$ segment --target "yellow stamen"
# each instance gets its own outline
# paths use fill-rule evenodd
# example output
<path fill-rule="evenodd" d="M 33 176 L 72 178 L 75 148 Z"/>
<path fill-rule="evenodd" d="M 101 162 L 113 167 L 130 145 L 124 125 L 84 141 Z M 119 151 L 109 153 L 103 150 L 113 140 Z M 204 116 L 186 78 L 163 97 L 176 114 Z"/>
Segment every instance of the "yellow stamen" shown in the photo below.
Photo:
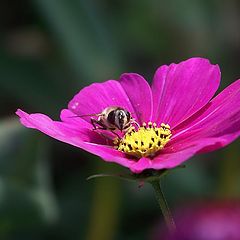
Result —
<path fill-rule="evenodd" d="M 166 144 L 170 141 L 170 137 L 172 136 L 170 128 L 171 127 L 167 124 L 162 123 L 160 127 L 157 127 L 156 123 L 149 122 L 148 125 L 145 123 L 143 123 L 142 127 L 138 128 L 137 130 L 132 126 L 122 139 L 116 139 L 114 142 L 115 146 L 116 144 L 116 149 L 125 153 L 139 158 L 144 157 L 151 156 L 151 157 L 155 155 L 159 150 L 163 149 Z"/>

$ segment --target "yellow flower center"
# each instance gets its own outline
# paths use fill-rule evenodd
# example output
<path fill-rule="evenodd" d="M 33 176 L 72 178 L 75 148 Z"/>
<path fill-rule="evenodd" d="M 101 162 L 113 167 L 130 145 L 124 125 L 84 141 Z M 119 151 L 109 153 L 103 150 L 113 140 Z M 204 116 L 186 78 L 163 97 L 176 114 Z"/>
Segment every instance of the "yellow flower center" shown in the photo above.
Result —
<path fill-rule="evenodd" d="M 148 126 L 145 122 L 144 124 L 136 130 L 134 126 L 133 126 L 127 131 L 122 139 L 115 139 L 114 143 L 116 149 L 125 153 L 139 158 L 148 156 L 153 157 L 159 150 L 163 149 L 166 144 L 170 141 L 171 134 L 170 125 L 162 123 L 159 128 L 155 123 L 148 122 Z"/>

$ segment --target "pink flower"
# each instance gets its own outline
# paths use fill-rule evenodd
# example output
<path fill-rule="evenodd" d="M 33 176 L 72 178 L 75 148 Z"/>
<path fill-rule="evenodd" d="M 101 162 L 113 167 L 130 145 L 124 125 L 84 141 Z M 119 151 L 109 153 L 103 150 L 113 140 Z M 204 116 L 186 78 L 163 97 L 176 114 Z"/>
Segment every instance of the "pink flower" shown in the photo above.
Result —
<path fill-rule="evenodd" d="M 159 224 L 156 228 L 153 233 L 153 240 L 240 240 L 240 202 L 235 200 L 230 200 L 228 201 L 216 201 L 202 202 L 193 204 L 189 204 L 179 209 L 175 213 L 175 220 L 178 227 L 175 233 L 170 235 L 166 230 L 166 228 L 163 224 Z"/>
<path fill-rule="evenodd" d="M 176 167 L 194 155 L 215 150 L 225 146 L 237 138 L 240 133 L 240 79 L 234 82 L 214 98 L 213 97 L 220 84 L 220 71 L 218 65 L 211 65 L 208 60 L 200 58 L 192 58 L 177 64 L 165 65 L 158 68 L 154 76 L 151 88 L 142 76 L 134 73 L 123 74 L 118 81 L 112 79 L 102 83 L 95 83 L 81 90 L 70 102 L 67 109 L 63 109 L 60 115 L 61 121 L 54 121 L 44 114 L 28 114 L 21 110 L 17 110 L 17 114 L 21 119 L 21 123 L 27 127 L 37 129 L 54 138 L 83 149 L 96 155 L 108 162 L 114 162 L 126 167 L 135 173 L 139 173 L 146 169 L 162 169 Z M 93 127 L 90 121 L 92 117 L 85 117 L 81 115 L 101 113 L 105 108 L 111 106 L 117 106 L 128 110 L 141 128 L 136 128 L 134 133 L 128 133 L 117 141 L 112 141 L 116 136 L 108 130 L 99 130 L 93 131 Z M 152 128 L 145 128 L 141 126 L 151 121 L 153 124 Z M 170 126 L 170 130 L 160 127 L 162 123 Z M 168 136 L 158 136 L 158 132 L 164 133 Z M 156 141 L 162 144 L 157 145 Z M 143 141 L 143 146 L 139 145 Z"/>

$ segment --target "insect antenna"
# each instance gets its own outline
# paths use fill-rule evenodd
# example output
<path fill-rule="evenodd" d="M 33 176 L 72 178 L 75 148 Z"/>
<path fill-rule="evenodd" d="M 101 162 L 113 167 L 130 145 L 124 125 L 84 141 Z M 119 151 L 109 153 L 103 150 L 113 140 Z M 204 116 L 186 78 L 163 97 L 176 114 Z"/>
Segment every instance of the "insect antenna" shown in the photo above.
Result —
<path fill-rule="evenodd" d="M 73 116 L 69 116 L 69 118 L 81 117 L 85 117 L 98 116 L 103 116 L 103 114 L 88 114 L 84 115 L 79 115 Z"/>

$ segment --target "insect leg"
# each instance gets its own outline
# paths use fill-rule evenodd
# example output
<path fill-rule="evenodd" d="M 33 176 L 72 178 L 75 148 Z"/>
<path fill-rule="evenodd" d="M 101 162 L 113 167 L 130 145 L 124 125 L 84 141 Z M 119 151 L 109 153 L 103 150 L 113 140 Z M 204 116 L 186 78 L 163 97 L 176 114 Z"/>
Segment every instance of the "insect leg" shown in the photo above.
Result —
<path fill-rule="evenodd" d="M 122 139 L 121 138 L 115 131 L 114 133 L 115 128 L 114 130 L 110 130 L 112 133 L 118 137 L 118 139 Z"/>
<path fill-rule="evenodd" d="M 138 122 L 136 122 L 136 121 L 133 117 L 130 122 L 132 123 L 130 124 L 135 124 L 139 129 L 140 127 L 140 126 Z"/>
<path fill-rule="evenodd" d="M 91 123 L 93 126 L 94 127 L 93 130 L 109 130 L 120 139 L 120 137 L 115 131 L 114 133 L 115 128 L 108 128 L 99 121 L 93 118 L 91 118 Z M 101 126 L 97 126 L 97 124 L 99 125 Z"/>
<path fill-rule="evenodd" d="M 93 118 L 91 118 L 91 123 L 93 126 L 93 130 L 98 130 L 96 129 L 105 130 L 108 129 L 99 121 Z M 101 126 L 97 126 L 97 124 L 99 125 Z"/>

